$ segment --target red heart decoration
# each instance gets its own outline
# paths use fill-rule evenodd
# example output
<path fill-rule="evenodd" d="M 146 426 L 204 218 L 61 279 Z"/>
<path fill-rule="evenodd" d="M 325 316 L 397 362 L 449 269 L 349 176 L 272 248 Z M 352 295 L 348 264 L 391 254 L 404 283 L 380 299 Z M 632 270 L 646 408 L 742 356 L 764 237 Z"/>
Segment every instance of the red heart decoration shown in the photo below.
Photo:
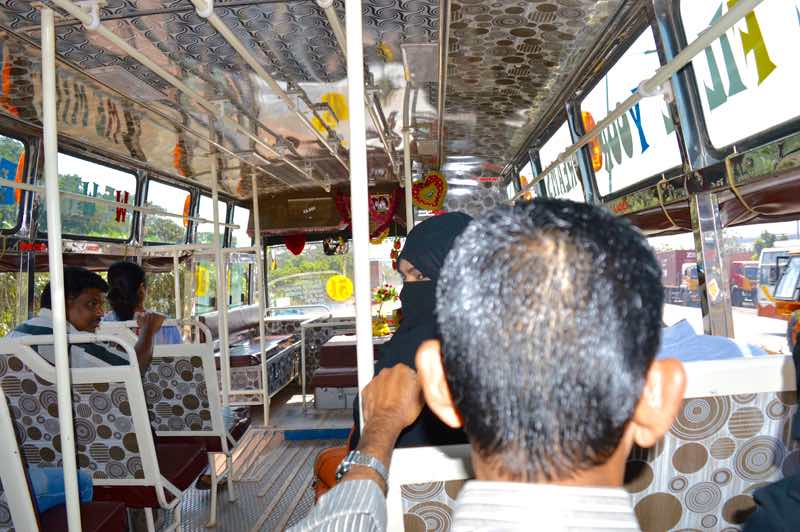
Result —
<path fill-rule="evenodd" d="M 295 234 L 293 235 L 286 235 L 284 238 L 284 243 L 286 247 L 290 252 L 296 256 L 301 254 L 305 246 L 307 238 L 305 234 Z"/>
<path fill-rule="evenodd" d="M 447 191 L 447 183 L 443 175 L 436 171 L 431 171 L 426 174 L 423 179 L 413 184 L 412 189 L 413 204 L 422 209 L 433 211 L 439 210 L 442 208 Z"/>

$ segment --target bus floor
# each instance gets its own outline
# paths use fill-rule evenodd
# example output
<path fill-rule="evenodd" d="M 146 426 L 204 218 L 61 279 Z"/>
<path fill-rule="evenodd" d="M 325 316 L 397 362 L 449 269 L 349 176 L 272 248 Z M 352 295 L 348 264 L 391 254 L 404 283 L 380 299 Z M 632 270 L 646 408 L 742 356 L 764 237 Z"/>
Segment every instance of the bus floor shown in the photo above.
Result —
<path fill-rule="evenodd" d="M 290 386 L 272 398 L 269 424 L 264 426 L 262 406 L 252 407 L 253 422 L 234 452 L 234 486 L 237 498 L 236 502 L 228 502 L 228 486 L 220 488 L 218 497 L 216 530 L 225 532 L 270 531 L 283 530 L 301 520 L 310 510 L 314 502 L 313 479 L 313 466 L 318 453 L 325 448 L 344 445 L 346 435 L 352 424 L 351 410 L 316 410 L 310 403 L 304 414 L 298 387 Z M 210 530 L 206 527 L 210 503 L 210 491 L 192 488 L 185 493 L 182 505 L 182 531 L 202 532 Z M 218 471 L 224 470 L 224 461 L 220 454 L 217 461 Z"/>

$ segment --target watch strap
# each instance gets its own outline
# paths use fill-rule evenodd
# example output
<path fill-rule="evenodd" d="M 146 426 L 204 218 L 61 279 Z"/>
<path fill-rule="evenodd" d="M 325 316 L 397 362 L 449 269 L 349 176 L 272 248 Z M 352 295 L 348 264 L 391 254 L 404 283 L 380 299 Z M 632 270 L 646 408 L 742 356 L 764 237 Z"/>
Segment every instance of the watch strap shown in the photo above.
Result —
<path fill-rule="evenodd" d="M 383 463 L 375 457 L 357 450 L 349 452 L 340 465 L 336 473 L 337 482 L 355 465 L 367 467 L 373 470 L 382 478 L 384 482 L 388 484 L 388 473 Z"/>

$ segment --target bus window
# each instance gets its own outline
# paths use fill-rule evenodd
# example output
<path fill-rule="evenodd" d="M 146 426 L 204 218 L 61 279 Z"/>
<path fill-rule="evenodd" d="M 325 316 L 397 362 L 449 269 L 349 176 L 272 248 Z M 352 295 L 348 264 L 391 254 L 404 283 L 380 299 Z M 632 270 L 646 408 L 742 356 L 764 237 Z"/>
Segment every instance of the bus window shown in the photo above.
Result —
<path fill-rule="evenodd" d="M 534 173 L 532 163 L 529 161 L 522 169 L 519 174 L 519 178 L 520 186 L 523 187 L 532 182 Z M 535 187 L 522 195 L 522 199 L 529 200 L 535 198 Z M 517 192 L 513 189 L 514 185 L 513 181 L 509 184 L 512 188 L 510 197 L 513 197 Z"/>
<path fill-rule="evenodd" d="M 217 280 L 216 265 L 213 260 L 204 257 L 196 262 L 193 283 L 196 308 L 196 314 L 202 314 L 216 310 L 217 284 Z"/>
<path fill-rule="evenodd" d="M 251 265 L 248 263 L 231 263 L 228 268 L 228 304 L 230 308 L 249 304 L 250 280 Z"/>
<path fill-rule="evenodd" d="M 554 169 L 545 179 L 545 185 L 548 196 L 581 202 L 585 201 L 576 160 L 572 157 Z M 573 145 L 566 120 L 548 141 L 544 143 L 539 152 L 542 168 L 546 169 L 564 150 Z"/>
<path fill-rule="evenodd" d="M 20 282 L 27 282 L 27 274 L 20 272 L 0 272 L 0 337 L 7 335 L 20 321 L 24 321 L 28 317 L 19 315 L 19 307 L 25 305 L 25 301 L 21 301 L 18 297 L 18 288 L 25 288 L 26 285 L 20 286 Z"/>
<path fill-rule="evenodd" d="M 741 20 L 723 36 L 692 61 L 710 141 L 718 148 L 729 145 L 800 115 L 800 101 L 796 96 L 798 83 L 796 51 L 800 46 L 800 27 L 795 2 L 769 1 L 758 5 L 752 14 Z M 695 0 L 680 0 L 681 18 L 688 42 L 692 41 L 711 24 L 720 18 L 732 2 L 699 2 Z"/>
<path fill-rule="evenodd" d="M 197 235 L 196 242 L 208 244 L 212 242 L 213 234 L 213 223 L 199 223 L 197 227 Z M 206 220 L 213 220 L 213 201 L 210 196 L 201 195 L 199 206 L 199 217 Z M 228 204 L 220 200 L 218 203 L 218 209 L 219 223 L 222 224 L 226 223 L 228 210 Z M 224 226 L 220 226 L 220 243 L 224 235 Z"/>
<path fill-rule="evenodd" d="M 780 266 L 788 264 L 788 259 L 793 252 L 800 252 L 800 223 L 794 221 L 740 226 L 727 228 L 723 232 L 723 262 L 727 272 L 734 325 L 735 339 L 760 346 L 769 352 L 788 354 L 788 346 L 785 340 L 786 320 L 777 313 L 776 300 Z"/>
<path fill-rule="evenodd" d="M 145 215 L 144 230 L 144 241 L 148 243 L 175 244 L 181 244 L 185 243 L 188 219 L 155 215 Z M 146 205 L 150 207 L 155 207 L 172 214 L 188 214 L 190 194 L 187 190 L 150 179 L 147 186 Z"/>
<path fill-rule="evenodd" d="M 20 181 L 24 180 L 25 145 L 22 141 L 5 135 L 0 134 L 0 178 L 12 181 Z M 21 192 L 9 187 L 1 187 L 0 192 L 0 230 L 6 231 L 15 229 L 19 224 L 21 212 L 20 206 Z"/>
<path fill-rule="evenodd" d="M 697 258 L 692 232 L 683 234 L 649 238 L 648 242 L 652 246 L 662 270 L 662 283 L 664 287 L 664 299 L 663 320 L 665 325 L 673 326 L 685 319 L 698 335 L 704 333 L 698 281 Z"/>
<path fill-rule="evenodd" d="M 87 196 L 131 204 L 135 205 L 136 176 L 132 173 L 70 155 L 58 153 L 59 190 Z M 133 219 L 133 211 L 125 211 L 112 205 L 105 205 L 68 198 L 63 198 L 61 203 L 62 233 L 70 235 L 104 239 L 127 240 L 131 237 Z M 38 214 L 39 233 L 43 235 L 47 232 L 46 208 L 43 201 Z"/>
<path fill-rule="evenodd" d="M 785 300 L 798 301 L 798 296 L 797 291 L 800 278 L 800 255 L 793 255 L 789 260 L 784 271 L 783 271 L 779 281 L 776 286 L 774 294 L 775 298 L 779 300 Z"/>
<path fill-rule="evenodd" d="M 235 206 L 233 212 L 233 224 L 240 227 L 237 229 L 232 229 L 231 234 L 231 243 L 230 247 L 248 247 L 252 245 L 253 239 L 248 233 L 248 227 L 250 216 L 250 210 L 239 206 Z"/>
<path fill-rule="evenodd" d="M 352 297 L 340 302 L 330 298 L 326 291 L 326 283 L 333 275 L 344 275 L 352 280 L 352 251 L 342 255 L 324 255 L 322 243 L 308 243 L 302 253 L 296 256 L 287 250 L 285 246 L 273 246 L 269 248 L 267 263 L 269 306 L 279 308 L 300 305 L 324 304 L 330 308 L 335 316 L 354 316 L 355 309 Z M 402 281 L 399 275 L 392 267 L 391 254 L 393 239 L 388 238 L 379 245 L 370 245 L 371 278 L 373 291 L 382 286 L 389 285 L 399 292 L 402 287 Z M 285 311 L 278 310 L 272 313 L 276 316 L 286 315 L 317 314 L 323 311 L 315 309 L 305 310 L 287 308 Z M 381 310 L 386 315 L 399 306 L 399 301 L 384 304 Z M 375 306 L 372 311 L 376 313 L 379 307 Z"/>
<path fill-rule="evenodd" d="M 599 138 L 599 153 L 593 153 L 593 165 L 600 194 L 604 196 L 681 164 L 681 158 L 675 129 L 663 98 L 645 98 L 602 133 Z M 661 65 L 658 56 L 652 28 L 648 27 L 581 102 L 581 113 L 589 113 L 588 117 L 584 114 L 584 125 L 588 131 L 592 124 L 601 121 L 619 104 L 636 91 L 639 82 L 652 76 Z"/>
<path fill-rule="evenodd" d="M 174 274 L 171 270 L 167 272 L 146 272 L 147 296 L 144 305 L 146 309 L 159 312 L 169 317 L 176 317 L 174 282 Z M 184 264 L 180 264 L 178 268 L 180 278 L 183 279 L 188 271 Z M 183 297 L 183 282 L 181 288 L 181 296 Z"/>

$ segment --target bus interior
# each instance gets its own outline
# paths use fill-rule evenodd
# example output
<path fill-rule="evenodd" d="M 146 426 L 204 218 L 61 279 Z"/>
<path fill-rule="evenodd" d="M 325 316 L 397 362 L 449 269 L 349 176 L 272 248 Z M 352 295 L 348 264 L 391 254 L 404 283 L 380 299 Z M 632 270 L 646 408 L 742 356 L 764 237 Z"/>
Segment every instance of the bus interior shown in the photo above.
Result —
<path fill-rule="evenodd" d="M 152 530 L 283 530 L 301 521 L 314 504 L 314 463 L 321 450 L 346 444 L 357 394 L 372 378 L 375 351 L 392 334 L 402 281 L 395 263 L 407 232 L 421 221 L 451 210 L 478 216 L 499 204 L 553 197 L 602 206 L 640 228 L 662 263 L 665 289 L 664 326 L 687 322 L 697 334 L 721 336 L 758 347 L 766 356 L 687 362 L 688 386 L 684 405 L 670 432 L 652 449 L 636 449 L 628 461 L 626 483 L 642 530 L 740 530 L 760 486 L 800 472 L 800 445 L 792 441 L 790 421 L 799 406 L 786 326 L 800 307 L 800 71 L 800 3 L 794 0 L 185 0 L 0 0 L 0 337 L 39 313 L 41 291 L 49 281 L 56 301 L 63 290 L 63 266 L 77 266 L 102 274 L 117 261 L 134 261 L 146 271 L 147 308 L 164 314 L 181 333 L 182 344 L 155 346 L 152 365 L 141 376 L 134 365 L 105 372 L 68 366 L 67 345 L 103 340 L 133 356 L 135 321 L 103 325 L 95 335 L 67 333 L 66 317 L 53 312 L 53 334 L 36 340 L 54 345 L 55 365 L 42 362 L 30 339 L 0 338 L 1 530 L 82 530 L 76 486 L 56 521 L 36 506 L 26 484 L 30 465 L 63 467 L 66 486 L 83 470 L 97 494 L 124 504 L 129 528 Z M 387 501 L 390 531 L 449 531 L 456 495 L 472 473 L 467 445 L 398 449 L 392 461 Z M 174 457 L 159 454 L 157 441 L 172 438 Z"/>

